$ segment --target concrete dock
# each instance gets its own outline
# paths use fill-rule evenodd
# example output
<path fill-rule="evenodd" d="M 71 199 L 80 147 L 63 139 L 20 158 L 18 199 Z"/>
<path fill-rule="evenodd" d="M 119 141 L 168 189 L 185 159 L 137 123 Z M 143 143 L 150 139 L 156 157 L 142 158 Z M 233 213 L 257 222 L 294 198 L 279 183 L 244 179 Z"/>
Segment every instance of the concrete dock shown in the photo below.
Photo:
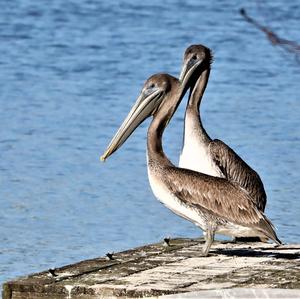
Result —
<path fill-rule="evenodd" d="M 273 244 L 259 243 L 248 243 L 214 242 L 209 257 L 201 257 L 202 239 L 171 239 L 168 246 L 165 241 L 102 257 L 93 259 L 31 275 L 7 282 L 3 286 L 3 299 L 38 299 L 42 298 L 57 299 L 67 298 L 78 299 L 157 297 L 173 294 L 164 298 L 300 298 L 300 244 L 281 245 L 277 247 Z"/>

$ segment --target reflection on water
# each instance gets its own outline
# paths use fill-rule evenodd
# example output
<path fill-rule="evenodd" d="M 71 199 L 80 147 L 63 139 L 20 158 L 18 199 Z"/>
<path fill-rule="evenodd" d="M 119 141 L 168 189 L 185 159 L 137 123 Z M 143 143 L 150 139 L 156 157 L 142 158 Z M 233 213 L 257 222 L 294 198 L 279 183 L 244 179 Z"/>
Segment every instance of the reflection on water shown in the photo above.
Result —
<path fill-rule="evenodd" d="M 268 194 L 267 214 L 277 226 L 279 237 L 286 242 L 299 242 L 299 148 L 299 67 L 291 57 L 272 47 L 262 34 L 245 22 L 238 14 L 239 3 L 196 1 L 153 1 L 141 4 L 135 1 L 101 3 L 91 0 L 62 2 L 57 0 L 50 3 L 29 0 L 6 3 L 1 9 L 0 58 L 1 78 L 0 141 L 0 278 L 1 282 L 19 275 L 41 270 L 159 240 L 166 236 L 197 236 L 202 233 L 191 224 L 174 215 L 155 200 L 148 185 L 145 155 L 146 122 L 117 153 L 104 164 L 100 164 L 99 157 L 136 98 L 146 78 L 157 72 L 167 72 L 178 76 L 184 49 L 192 43 L 204 43 L 214 50 L 215 61 L 202 108 L 203 121 L 210 135 L 221 139 L 230 145 L 260 173 Z M 254 16 L 274 26 L 278 33 L 290 39 L 299 40 L 299 6 L 281 1 L 273 1 L 270 7 L 259 10 L 255 4 L 248 4 L 247 10 Z M 177 163 L 181 146 L 184 106 L 182 104 L 166 132 L 164 142 L 167 154 Z"/>

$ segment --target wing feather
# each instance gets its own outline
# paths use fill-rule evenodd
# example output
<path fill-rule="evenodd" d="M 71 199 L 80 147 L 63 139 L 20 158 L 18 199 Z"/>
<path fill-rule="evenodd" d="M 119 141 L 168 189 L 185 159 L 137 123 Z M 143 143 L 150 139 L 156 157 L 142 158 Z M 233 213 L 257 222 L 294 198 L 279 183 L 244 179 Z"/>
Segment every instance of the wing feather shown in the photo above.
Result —
<path fill-rule="evenodd" d="M 209 145 L 209 149 L 214 161 L 217 165 L 225 177 L 229 180 L 237 183 L 248 192 L 249 196 L 254 200 L 259 210 L 264 211 L 266 203 L 267 198 L 265 190 L 262 182 L 259 176 L 255 170 L 254 170 L 244 161 L 228 146 L 220 140 L 216 139 L 211 141 Z"/>
<path fill-rule="evenodd" d="M 263 213 L 257 209 L 256 205 L 250 197 L 237 183 L 231 182 L 223 178 L 214 177 L 186 169 L 174 167 L 170 167 L 164 172 L 164 176 L 161 178 L 172 193 L 179 199 L 192 207 L 207 211 L 209 213 L 233 223 L 241 225 L 254 227 L 264 233 L 269 238 L 278 241 L 278 239 L 271 223 Z"/>

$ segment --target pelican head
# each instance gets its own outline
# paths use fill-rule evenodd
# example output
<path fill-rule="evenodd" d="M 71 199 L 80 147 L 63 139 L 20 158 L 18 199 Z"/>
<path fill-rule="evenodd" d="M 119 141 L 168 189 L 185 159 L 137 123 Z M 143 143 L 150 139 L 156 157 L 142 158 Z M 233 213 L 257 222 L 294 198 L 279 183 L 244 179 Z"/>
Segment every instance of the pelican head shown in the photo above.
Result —
<path fill-rule="evenodd" d="M 199 44 L 200 45 L 192 45 L 187 48 L 184 55 L 182 70 L 180 75 L 180 79 L 179 79 L 182 85 L 186 87 L 186 88 L 191 85 L 192 78 L 196 75 L 198 77 L 206 67 L 210 65 L 212 61 L 212 54 L 210 49 L 204 46 Z"/>
<path fill-rule="evenodd" d="M 105 152 L 100 159 L 103 161 L 109 157 L 113 153 L 123 144 L 138 126 L 148 117 L 155 114 L 158 110 L 165 97 L 165 95 L 169 93 L 171 89 L 172 80 L 178 80 L 173 77 L 167 74 L 157 74 L 150 77 L 145 83 L 140 94 L 132 108 L 120 127 L 112 139 Z"/>

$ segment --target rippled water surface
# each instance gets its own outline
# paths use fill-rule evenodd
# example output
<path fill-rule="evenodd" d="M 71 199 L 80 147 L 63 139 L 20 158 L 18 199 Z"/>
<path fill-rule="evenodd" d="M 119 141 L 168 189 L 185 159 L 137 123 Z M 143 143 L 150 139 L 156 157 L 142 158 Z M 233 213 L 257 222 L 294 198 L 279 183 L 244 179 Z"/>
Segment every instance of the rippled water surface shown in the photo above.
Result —
<path fill-rule="evenodd" d="M 202 107 L 203 122 L 211 136 L 225 141 L 259 172 L 264 182 L 268 196 L 267 213 L 278 229 L 279 237 L 285 242 L 300 242 L 299 223 L 300 210 L 299 157 L 300 148 L 299 125 L 299 98 L 300 66 L 291 55 L 271 45 L 264 35 L 242 19 L 238 12 L 242 2 L 226 1 L 95 1 L 91 0 L 73 1 L 49 1 L 25 0 L 6 2 L 0 10 L 0 129 L 0 282 L 25 274 L 50 268 L 159 240 L 166 236 L 198 236 L 202 233 L 191 224 L 172 214 L 155 199 L 148 184 L 145 154 L 145 140 L 148 121 L 136 131 L 124 146 L 104 164 L 99 163 L 99 157 L 136 98 L 145 80 L 153 73 L 166 72 L 178 76 L 185 47 L 193 43 L 202 43 L 213 49 L 215 58 L 210 80 Z M 245 7 L 250 15 L 270 26 L 282 37 L 299 41 L 300 5 L 282 0 L 263 5 L 253 1 Z M 185 100 L 178 110 L 165 135 L 164 144 L 167 155 L 177 164 L 181 146 Z"/>

